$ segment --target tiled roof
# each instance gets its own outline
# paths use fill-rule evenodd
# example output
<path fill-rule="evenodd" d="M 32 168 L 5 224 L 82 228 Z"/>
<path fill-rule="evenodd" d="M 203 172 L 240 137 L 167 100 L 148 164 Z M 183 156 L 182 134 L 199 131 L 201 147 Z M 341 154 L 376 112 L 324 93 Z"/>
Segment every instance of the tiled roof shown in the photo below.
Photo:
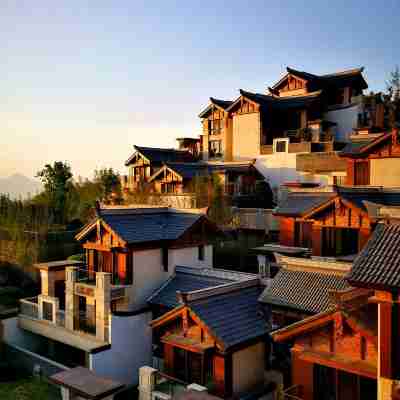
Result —
<path fill-rule="evenodd" d="M 362 75 L 364 68 L 357 68 L 338 72 L 334 73 L 321 75 L 317 75 L 287 67 L 287 72 L 297 76 L 306 80 L 310 82 L 315 86 L 320 87 L 331 87 L 333 86 L 338 87 L 342 87 L 350 85 L 355 82 L 359 81 L 361 85 L 365 90 L 368 86 Z M 282 81 L 283 77 L 274 87 L 278 86 Z"/>
<path fill-rule="evenodd" d="M 341 150 L 340 155 L 343 156 L 355 156 L 360 155 L 365 152 L 366 148 L 372 148 L 370 149 L 377 147 L 374 145 L 377 145 L 383 141 L 385 141 L 391 137 L 391 134 L 383 134 L 377 137 L 366 138 L 362 140 L 353 140 L 345 145 L 345 147 Z"/>
<path fill-rule="evenodd" d="M 263 335 L 267 333 L 266 321 L 261 311 L 261 307 L 258 302 L 258 298 L 262 290 L 260 286 L 252 286 L 254 287 L 243 288 L 230 292 L 209 297 L 197 302 L 189 303 L 189 307 L 207 326 L 211 330 L 213 334 L 223 342 L 225 349 Z"/>
<path fill-rule="evenodd" d="M 177 239 L 188 229 L 203 216 L 203 214 L 182 212 L 173 212 L 163 211 L 147 213 L 146 212 L 138 213 L 129 209 L 116 211 L 104 209 L 100 211 L 100 217 L 107 224 L 125 241 L 130 244 L 135 243 L 165 240 L 173 240 Z"/>
<path fill-rule="evenodd" d="M 155 164 L 159 164 L 169 162 L 189 162 L 196 161 L 192 154 L 188 151 L 184 150 L 180 150 L 169 148 L 159 148 L 136 146 L 134 146 L 135 152 L 126 162 L 125 165 L 129 165 L 131 162 L 134 155 L 138 152 Z"/>
<path fill-rule="evenodd" d="M 347 277 L 348 281 L 353 285 L 371 288 L 384 289 L 393 289 L 398 290 L 400 287 L 400 225 L 396 224 L 387 225 L 383 224 L 378 224 L 373 234 L 354 262 L 353 266 Z"/>
<path fill-rule="evenodd" d="M 233 102 L 233 101 L 224 100 L 218 99 L 211 97 L 210 96 L 210 101 L 216 105 L 224 109 L 224 110 L 228 108 Z"/>
<path fill-rule="evenodd" d="M 386 206 L 400 206 L 400 190 L 398 189 L 383 188 L 377 187 L 338 187 L 337 190 L 339 196 L 345 200 L 349 201 L 355 205 L 359 208 L 366 211 L 365 201 L 375 203 Z"/>
<path fill-rule="evenodd" d="M 177 297 L 177 291 L 186 292 L 194 291 L 233 282 L 232 280 L 206 275 L 199 275 L 195 273 L 186 273 L 177 271 L 175 275 L 168 280 L 165 284 L 148 299 L 148 303 L 156 305 L 161 305 L 170 308 L 178 307 L 179 303 Z"/>
<path fill-rule="evenodd" d="M 334 192 L 317 192 L 313 193 L 309 192 L 290 192 L 287 196 L 279 205 L 274 211 L 274 215 L 296 216 L 300 216 L 322 205 L 338 195 Z"/>
<path fill-rule="evenodd" d="M 227 171 L 241 172 L 245 173 L 252 167 L 252 163 L 206 163 L 202 162 L 192 163 L 174 163 L 170 162 L 165 164 L 172 169 L 184 178 L 190 179 L 196 176 L 203 176 L 211 174 L 218 171 L 222 172 Z"/>
<path fill-rule="evenodd" d="M 305 95 L 280 98 L 275 96 L 249 92 L 241 89 L 240 94 L 245 97 L 261 105 L 265 105 L 270 106 L 275 109 L 286 110 L 286 109 L 306 107 L 318 99 L 321 93 L 320 91 L 309 93 Z"/>
<path fill-rule="evenodd" d="M 350 287 L 344 278 L 337 275 L 332 274 L 303 271 L 297 271 L 281 268 L 271 283 L 270 287 L 266 288 L 260 298 L 260 302 L 278 306 L 286 307 L 310 313 L 317 313 L 325 311 L 334 305 L 329 296 L 329 291 L 334 290 L 344 290 Z"/>

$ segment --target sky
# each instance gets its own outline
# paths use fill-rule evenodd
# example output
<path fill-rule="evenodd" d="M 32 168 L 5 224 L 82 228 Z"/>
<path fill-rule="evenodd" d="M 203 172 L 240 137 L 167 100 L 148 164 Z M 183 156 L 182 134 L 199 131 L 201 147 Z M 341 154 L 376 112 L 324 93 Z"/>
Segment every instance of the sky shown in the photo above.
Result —
<path fill-rule="evenodd" d="M 124 162 L 132 153 L 134 144 L 141 145 L 174 147 L 176 137 L 196 136 L 202 131 L 198 113 L 206 107 L 210 96 L 225 99 L 237 99 L 239 88 L 262 93 L 283 75 L 287 66 L 319 74 L 363 66 L 370 90 L 385 90 L 385 83 L 390 73 L 400 61 L 399 47 L 400 29 L 400 0 L 368 1 L 327 1 L 323 0 L 291 1 L 210 1 L 62 0 L 0 0 L 0 104 L 0 177 L 18 173 L 31 177 L 46 163 L 61 160 L 70 163 L 75 176 L 90 177 L 96 168 L 111 167 L 125 174 Z"/>

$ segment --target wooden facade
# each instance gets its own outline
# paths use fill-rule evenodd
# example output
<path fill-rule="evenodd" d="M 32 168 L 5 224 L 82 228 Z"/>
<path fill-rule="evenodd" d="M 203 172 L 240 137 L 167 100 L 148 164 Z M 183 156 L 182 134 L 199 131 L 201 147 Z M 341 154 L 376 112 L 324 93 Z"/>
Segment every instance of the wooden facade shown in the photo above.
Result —
<path fill-rule="evenodd" d="M 242 351 L 252 348 L 264 359 L 266 349 L 265 336 L 260 337 L 236 346 L 230 349 L 226 349 L 224 344 L 202 320 L 192 311 L 188 305 L 182 305 L 165 314 L 151 323 L 153 331 L 153 342 L 156 346 L 156 356 L 164 359 L 164 373 L 187 383 L 197 383 L 207 387 L 211 393 L 224 398 L 230 398 L 241 391 L 245 385 L 254 384 L 254 377 L 248 382 L 241 382 L 235 381 L 236 377 L 234 363 L 237 369 L 239 365 L 234 361 Z M 259 377 L 263 377 L 264 365 L 256 365 Z M 256 383 L 261 386 L 264 380 L 260 378 Z M 245 368 L 244 364 L 239 368 Z"/>
<path fill-rule="evenodd" d="M 366 211 L 343 199 L 339 195 L 337 197 L 323 204 L 318 208 L 307 214 L 301 217 L 291 217 L 280 216 L 280 244 L 286 246 L 291 246 L 312 248 L 312 254 L 315 256 L 344 256 L 358 253 L 364 246 L 370 235 L 373 227 Z"/>
<path fill-rule="evenodd" d="M 328 400 L 332 399 L 343 400 L 351 399 L 358 400 L 376 399 L 377 387 L 378 346 L 377 321 L 377 304 L 367 303 L 371 292 L 352 290 L 338 296 L 349 297 L 346 301 L 335 310 L 322 313 L 277 331 L 273 335 L 274 341 L 279 342 L 289 341 L 294 342 L 292 349 L 292 384 L 298 397 L 304 400 Z"/>
<path fill-rule="evenodd" d="M 392 131 L 394 132 L 382 134 L 374 140 L 365 142 L 365 146 L 362 146 L 361 150 L 353 153 L 345 153 L 341 156 L 347 158 L 347 173 L 346 184 L 352 186 L 369 185 L 374 181 L 379 182 L 379 176 L 371 176 L 371 163 L 375 160 L 393 159 L 394 160 L 400 158 L 400 143 L 398 131 Z M 395 171 L 385 171 L 389 175 L 395 173 Z M 383 178 L 381 182 L 385 182 Z"/>

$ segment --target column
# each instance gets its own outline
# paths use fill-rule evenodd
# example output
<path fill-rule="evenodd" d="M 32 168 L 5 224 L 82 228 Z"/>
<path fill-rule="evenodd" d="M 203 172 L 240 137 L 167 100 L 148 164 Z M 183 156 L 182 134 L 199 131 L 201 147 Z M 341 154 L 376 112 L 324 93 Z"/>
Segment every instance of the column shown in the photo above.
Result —
<path fill-rule="evenodd" d="M 313 400 L 313 372 L 314 364 L 300 359 L 300 354 L 298 350 L 292 349 L 292 386 L 299 386 L 300 390 L 299 397 L 304 400 Z"/>
<path fill-rule="evenodd" d="M 104 341 L 109 341 L 109 333 L 108 335 L 109 327 L 110 306 L 111 296 L 111 273 L 98 272 L 96 275 L 96 288 L 95 292 L 96 310 L 96 336 L 99 340 Z"/>
<path fill-rule="evenodd" d="M 152 394 L 154 390 L 156 382 L 156 374 L 157 370 L 151 367 L 147 366 L 142 366 L 144 367 L 139 368 L 139 383 L 138 387 L 139 395 L 139 400 L 152 400 Z"/>
<path fill-rule="evenodd" d="M 312 255 L 315 256 L 322 256 L 322 228 L 324 227 L 317 225 L 313 224 L 312 229 Z"/>
<path fill-rule="evenodd" d="M 67 267 L 66 270 L 65 293 L 66 298 L 65 299 L 65 328 L 67 329 L 74 330 L 74 318 L 78 305 L 78 296 L 75 295 L 74 291 L 77 278 L 77 269 L 74 267 Z"/>

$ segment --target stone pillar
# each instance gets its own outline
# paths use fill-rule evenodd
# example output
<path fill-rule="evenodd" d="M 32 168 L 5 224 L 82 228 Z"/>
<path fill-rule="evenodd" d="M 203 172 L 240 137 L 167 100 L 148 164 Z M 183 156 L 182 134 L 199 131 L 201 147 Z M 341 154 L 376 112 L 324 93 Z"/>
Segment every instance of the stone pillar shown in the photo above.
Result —
<path fill-rule="evenodd" d="M 259 274 L 259 275 L 261 279 L 270 278 L 270 264 L 265 255 L 257 255 Z"/>
<path fill-rule="evenodd" d="M 65 293 L 66 298 L 65 299 L 65 328 L 70 330 L 74 330 L 74 316 L 78 306 L 78 296 L 76 296 L 74 292 L 75 288 L 75 284 L 77 279 L 77 269 L 74 267 L 67 267 L 66 270 Z"/>
<path fill-rule="evenodd" d="M 144 367 L 139 368 L 139 384 L 138 388 L 139 394 L 139 400 L 152 400 L 152 392 L 154 391 L 156 382 L 156 374 L 157 370 L 151 367 L 147 366 L 142 366 Z"/>
<path fill-rule="evenodd" d="M 86 316 L 88 323 L 93 325 L 94 327 L 96 323 L 96 308 L 95 303 L 96 305 L 95 298 L 96 297 L 88 297 L 90 296 L 86 297 Z"/>
<path fill-rule="evenodd" d="M 98 272 L 96 275 L 96 288 L 95 292 L 96 302 L 96 337 L 100 340 L 105 341 L 109 340 L 108 330 L 109 330 L 110 303 L 111 299 L 111 274 L 109 273 Z"/>
<path fill-rule="evenodd" d="M 49 294 L 49 288 L 48 275 L 48 271 L 46 270 L 41 269 L 40 271 L 41 283 L 41 294 L 48 296 Z"/>

